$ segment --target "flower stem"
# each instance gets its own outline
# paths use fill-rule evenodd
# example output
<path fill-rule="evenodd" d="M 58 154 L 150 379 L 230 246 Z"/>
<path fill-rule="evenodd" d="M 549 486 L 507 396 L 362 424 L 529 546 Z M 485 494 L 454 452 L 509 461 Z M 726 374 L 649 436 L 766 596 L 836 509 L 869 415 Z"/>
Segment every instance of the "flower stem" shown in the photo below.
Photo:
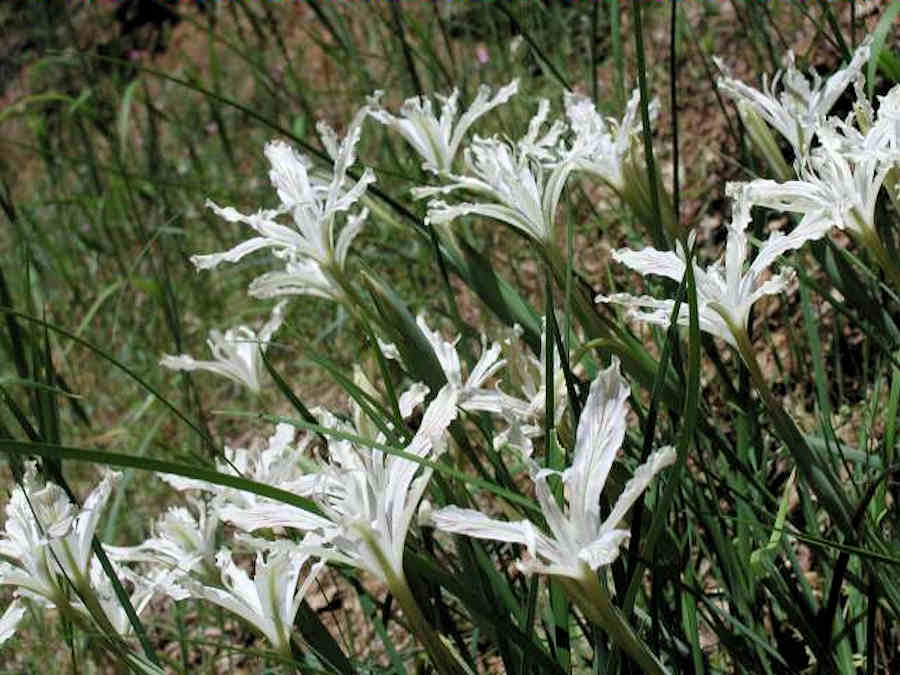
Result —
<path fill-rule="evenodd" d="M 589 620 L 607 633 L 612 641 L 629 655 L 644 673 L 652 675 L 667 675 L 668 671 L 652 652 L 643 640 L 637 634 L 618 609 L 613 605 L 607 592 L 600 584 L 595 572 L 585 566 L 585 573 L 581 580 L 563 579 L 563 585 L 570 597 Z"/>
<path fill-rule="evenodd" d="M 748 369 L 755 388 L 766 406 L 771 420 L 797 463 L 806 480 L 839 526 L 845 529 L 851 528 L 851 510 L 839 485 L 832 474 L 823 471 L 802 433 L 793 420 L 773 394 L 760 368 L 746 330 L 737 326 L 726 317 L 739 352 Z"/>
<path fill-rule="evenodd" d="M 469 671 L 451 651 L 429 624 L 419 607 L 405 578 L 392 572 L 388 572 L 387 581 L 389 589 L 403 612 L 411 630 L 428 652 L 436 669 L 443 675 L 469 675 Z"/>
<path fill-rule="evenodd" d="M 577 277 L 571 291 L 572 309 L 579 319 L 586 332 L 588 339 L 611 337 L 613 332 L 603 317 L 597 310 L 589 291 Z M 542 256 L 552 271 L 554 279 L 560 288 L 566 288 L 566 283 L 568 272 L 566 257 L 555 244 L 549 243 L 539 249 Z"/>
<path fill-rule="evenodd" d="M 900 291 L 900 268 L 885 247 L 878 234 L 873 228 L 869 226 L 857 215 L 857 220 L 859 224 L 859 229 L 856 235 L 858 242 L 862 244 L 872 255 L 890 281 L 895 291 Z"/>

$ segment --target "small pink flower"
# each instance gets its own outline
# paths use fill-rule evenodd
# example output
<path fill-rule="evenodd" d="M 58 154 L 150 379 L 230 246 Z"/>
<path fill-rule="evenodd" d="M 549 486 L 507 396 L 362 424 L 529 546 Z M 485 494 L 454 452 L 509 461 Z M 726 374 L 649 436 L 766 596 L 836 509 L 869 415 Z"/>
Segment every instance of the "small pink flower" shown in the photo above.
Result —
<path fill-rule="evenodd" d="M 487 48 L 484 44 L 480 44 L 476 47 L 475 52 L 476 58 L 479 63 L 483 65 L 489 62 L 490 58 L 489 52 Z"/>

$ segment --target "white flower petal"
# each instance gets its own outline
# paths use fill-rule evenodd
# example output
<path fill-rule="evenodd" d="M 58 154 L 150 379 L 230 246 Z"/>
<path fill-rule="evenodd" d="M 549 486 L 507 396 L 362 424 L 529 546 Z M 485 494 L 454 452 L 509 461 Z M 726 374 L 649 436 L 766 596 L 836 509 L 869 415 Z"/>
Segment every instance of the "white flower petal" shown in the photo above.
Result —
<path fill-rule="evenodd" d="M 10 603 L 0 619 L 0 646 L 12 637 L 18 625 L 26 612 L 26 608 L 21 600 L 16 600 Z"/>

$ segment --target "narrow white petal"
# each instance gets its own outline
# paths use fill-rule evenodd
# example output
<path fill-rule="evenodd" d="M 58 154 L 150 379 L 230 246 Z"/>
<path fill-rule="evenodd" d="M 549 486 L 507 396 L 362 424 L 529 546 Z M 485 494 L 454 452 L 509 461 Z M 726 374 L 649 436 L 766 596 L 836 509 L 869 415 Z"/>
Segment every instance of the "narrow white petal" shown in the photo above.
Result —
<path fill-rule="evenodd" d="M 333 527 L 333 523 L 328 519 L 300 508 L 287 504 L 282 504 L 271 502 L 259 502 L 248 508 L 244 508 L 229 504 L 221 508 L 219 515 L 222 520 L 230 523 L 243 530 L 250 532 L 265 528 L 288 527 L 304 531 L 319 529 L 329 529 Z"/>
<path fill-rule="evenodd" d="M 498 91 L 493 98 L 489 100 L 490 90 L 483 84 L 479 89 L 477 96 L 468 109 L 460 118 L 448 144 L 448 153 L 451 160 L 455 156 L 462 139 L 469 128 L 477 119 L 496 107 L 506 102 L 514 95 L 518 93 L 518 79 L 515 79 Z"/>
<path fill-rule="evenodd" d="M 608 368 L 600 372 L 591 384 L 590 391 L 579 421 L 576 437 L 573 464 L 567 471 L 567 483 L 572 491 L 570 498 L 570 508 L 574 513 L 599 514 L 599 497 L 607 480 L 608 474 L 625 436 L 627 411 L 626 402 L 630 394 L 630 388 L 620 372 L 618 359 L 614 358 Z"/>
<path fill-rule="evenodd" d="M 620 249 L 613 252 L 613 259 L 621 263 L 645 276 L 654 275 L 666 277 L 680 283 L 684 275 L 685 269 L 684 260 L 675 253 L 670 251 L 661 251 L 648 247 L 638 251 L 627 249 Z"/>
<path fill-rule="evenodd" d="M 0 646 L 12 637 L 19 623 L 25 614 L 26 608 L 21 600 L 16 600 L 11 602 L 0 619 Z"/>
<path fill-rule="evenodd" d="M 470 537 L 522 544 L 528 544 L 532 534 L 531 524 L 527 521 L 512 522 L 497 520 L 490 518 L 479 511 L 451 506 L 437 510 L 432 515 L 432 522 L 437 529 L 457 534 L 463 534 Z"/>
<path fill-rule="evenodd" d="M 261 237 L 256 237 L 242 242 L 225 252 L 219 253 L 199 255 L 192 255 L 190 259 L 192 263 L 198 269 L 204 270 L 213 269 L 223 262 L 228 262 L 232 263 L 237 262 L 246 256 L 254 252 L 275 246 L 278 244 L 269 238 Z"/>
<path fill-rule="evenodd" d="M 593 570 L 597 570 L 599 567 L 612 564 L 618 557 L 620 548 L 630 537 L 630 531 L 619 529 L 614 529 L 602 533 L 598 539 L 592 542 L 581 550 L 578 555 L 579 559 L 583 561 Z"/>
<path fill-rule="evenodd" d="M 653 452 L 646 462 L 636 469 L 633 476 L 626 485 L 609 515 L 601 527 L 601 531 L 610 531 L 616 527 L 630 508 L 645 490 L 655 475 L 664 468 L 674 463 L 676 459 L 675 450 L 670 445 Z"/>

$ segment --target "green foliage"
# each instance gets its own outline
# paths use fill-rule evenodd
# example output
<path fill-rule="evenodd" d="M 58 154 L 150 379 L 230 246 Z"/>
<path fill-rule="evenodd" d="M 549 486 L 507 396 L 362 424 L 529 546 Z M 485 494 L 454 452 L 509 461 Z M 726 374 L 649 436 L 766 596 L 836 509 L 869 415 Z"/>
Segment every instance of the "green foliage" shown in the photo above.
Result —
<path fill-rule="evenodd" d="M 177 6 L 180 22 L 126 35 L 102 4 L 22 3 L 22 14 L 0 9 L 0 26 L 27 45 L 13 61 L 20 78 L 1 109 L 0 206 L 8 225 L 0 236 L 1 349 L 7 357 L 0 375 L 0 451 L 7 460 L 9 487 L 21 482 L 26 460 L 39 458 L 42 474 L 77 497 L 96 479 L 90 465 L 129 469 L 94 544 L 131 544 L 151 534 L 150 522 L 174 499 L 151 472 L 174 474 L 258 495 L 319 515 L 315 500 L 221 470 L 229 461 L 224 448 L 285 421 L 310 433 L 316 453 L 338 438 L 434 471 L 427 494 L 431 508 L 458 505 L 548 528 L 530 488 L 528 460 L 496 440 L 503 431 L 490 413 L 467 410 L 449 425 L 452 450 L 435 460 L 405 451 L 418 426 L 400 413 L 400 392 L 407 383 L 425 382 L 431 403 L 448 379 L 438 353 L 414 318 L 421 310 L 441 319 L 468 373 L 487 346 L 521 328 L 520 353 L 542 364 L 541 427 L 533 460 L 551 470 L 569 466 L 589 382 L 615 356 L 631 384 L 634 417 L 600 503 L 604 514 L 655 447 L 673 445 L 677 456 L 625 519 L 631 540 L 585 600 L 564 583 L 524 576 L 515 565 L 527 547 L 442 534 L 423 523 L 406 542 L 402 578 L 375 588 L 360 570 L 335 564 L 303 600 L 290 655 L 254 642 L 247 627 L 192 599 L 138 617 L 110 564 L 104 566 L 138 638 L 125 646 L 46 612 L 32 611 L 0 656 L 2 667 L 32 673 L 65 662 L 73 671 L 206 672 L 247 662 L 260 672 L 378 672 L 634 673 L 659 661 L 672 672 L 891 672 L 896 669 L 900 591 L 897 501 L 897 416 L 900 409 L 900 288 L 896 287 L 897 200 L 880 200 L 876 212 L 881 249 L 834 235 L 790 254 L 800 286 L 752 314 L 737 350 L 700 332 L 697 280 L 689 264 L 680 283 L 643 281 L 645 293 L 678 299 L 666 329 L 644 329 L 593 297 L 635 287 L 618 266 L 599 264 L 596 244 L 671 249 L 680 242 L 692 261 L 719 249 L 712 236 L 689 245 L 728 180 L 747 180 L 767 173 L 731 105 L 715 109 L 715 54 L 719 12 L 730 12 L 747 37 L 725 60 L 747 59 L 753 73 L 774 73 L 794 31 L 814 31 L 825 45 L 797 61 L 838 66 L 864 31 L 827 3 L 732 3 L 727 7 L 606 3 L 228 3 Z M 280 261 L 269 253 L 243 259 L 226 273 L 196 273 L 190 255 L 228 249 L 248 236 L 244 226 L 219 219 L 202 205 L 209 198 L 248 213 L 275 205 L 261 148 L 272 136 L 289 140 L 325 173 L 333 170 L 316 119 L 342 129 L 369 94 L 383 88 L 391 111 L 407 96 L 460 89 L 464 109 L 482 83 L 500 85 L 519 77 L 521 94 L 475 123 L 474 134 L 521 137 L 540 97 L 557 104 L 570 86 L 588 92 L 602 112 L 620 118 L 633 83 L 640 89 L 641 161 L 628 165 L 626 190 L 573 178 L 559 209 L 566 237 L 537 245 L 487 217 L 465 216 L 446 229 L 430 223 L 425 203 L 410 198 L 410 187 L 441 184 L 395 132 L 367 121 L 357 154 L 379 177 L 361 202 L 372 214 L 353 248 L 344 304 L 300 295 L 262 362 L 272 385 L 253 397 L 225 379 L 158 368 L 161 354 L 201 354 L 207 329 L 262 322 L 270 307 L 246 294 L 247 283 Z M 678 157 L 687 144 L 704 144 L 691 94 L 710 102 L 701 114 L 723 116 L 716 196 L 702 202 L 711 182 Z M 900 79 L 894 33 L 899 4 L 894 2 L 875 23 L 874 55 L 865 71 L 870 101 Z M 316 405 L 323 401 L 346 418 L 348 401 L 373 423 L 372 439 L 317 424 Z M 668 87 L 671 97 L 654 133 L 649 101 Z M 509 372 L 490 384 L 515 391 L 523 372 Z M 759 243 L 769 226 L 758 214 L 751 230 Z M 554 353 L 565 377 L 554 381 Z"/>

